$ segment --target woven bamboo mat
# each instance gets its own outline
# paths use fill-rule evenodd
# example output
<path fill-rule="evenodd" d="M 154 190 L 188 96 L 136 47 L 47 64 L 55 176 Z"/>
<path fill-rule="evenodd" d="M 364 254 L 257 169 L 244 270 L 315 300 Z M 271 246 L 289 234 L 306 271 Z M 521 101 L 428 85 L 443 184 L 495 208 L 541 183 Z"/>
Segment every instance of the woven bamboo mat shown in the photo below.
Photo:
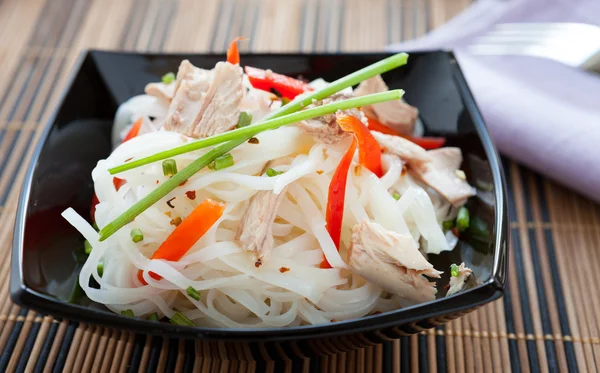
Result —
<path fill-rule="evenodd" d="M 201 343 L 140 335 L 55 319 L 12 305 L 8 293 L 9 259 L 0 263 L 0 371 L 54 372 L 155 371 L 306 372 L 310 371 L 343 372 L 433 371 L 463 372 L 596 371 L 600 361 L 600 273 L 595 269 L 600 267 L 600 207 L 513 163 L 506 161 L 505 165 L 510 196 L 512 247 L 510 253 L 508 291 L 505 297 L 443 327 L 387 344 L 337 356 L 296 362 L 224 361 L 206 358 Z M 250 42 L 241 44 L 242 51 L 376 51 L 393 42 L 415 37 L 444 22 L 469 4 L 471 0 L 210 0 L 0 0 L 0 108 L 0 256 L 8 259 L 17 199 L 25 170 L 33 149 L 80 50 L 84 48 L 95 48 L 149 51 L 221 52 L 235 35 L 250 36 Z"/>

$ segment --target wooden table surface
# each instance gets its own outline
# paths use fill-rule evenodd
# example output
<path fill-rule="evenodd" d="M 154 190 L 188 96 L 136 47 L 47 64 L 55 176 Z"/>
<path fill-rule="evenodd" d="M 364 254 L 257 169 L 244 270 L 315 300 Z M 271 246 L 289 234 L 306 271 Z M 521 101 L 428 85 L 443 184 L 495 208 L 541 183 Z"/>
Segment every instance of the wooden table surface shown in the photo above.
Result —
<path fill-rule="evenodd" d="M 505 297 L 445 326 L 387 344 L 341 355 L 298 362 L 224 361 L 205 358 L 199 342 L 150 337 L 53 318 L 14 306 L 8 297 L 9 260 L 0 264 L 0 371 L 54 372 L 107 371 L 222 371 L 323 371 L 334 372 L 431 371 L 451 372 L 568 371 L 595 372 L 600 364 L 600 272 L 600 208 L 591 202 L 510 161 L 505 164 L 511 198 L 511 246 L 509 261 L 508 291 Z M 1 0 L 0 8 L 0 65 L 3 76 L 0 83 L 0 256 L 9 257 L 16 204 L 27 162 L 78 54 L 86 48 L 144 51 L 222 52 L 234 35 L 250 36 L 250 41 L 241 45 L 242 52 L 380 51 L 387 44 L 416 37 L 441 24 L 470 4 L 469 0 L 247 0 Z"/>

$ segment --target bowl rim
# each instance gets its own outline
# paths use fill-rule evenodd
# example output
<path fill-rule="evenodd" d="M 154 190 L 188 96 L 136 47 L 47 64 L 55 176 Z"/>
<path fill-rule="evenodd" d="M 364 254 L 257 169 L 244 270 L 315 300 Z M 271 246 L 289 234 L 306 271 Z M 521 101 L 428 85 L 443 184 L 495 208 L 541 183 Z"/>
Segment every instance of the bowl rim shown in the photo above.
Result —
<path fill-rule="evenodd" d="M 329 337 L 378 330 L 412 323 L 478 307 L 501 296 L 504 291 L 508 250 L 508 218 L 504 172 L 501 161 L 459 65 L 452 52 L 440 50 L 420 51 L 415 54 L 443 53 L 448 55 L 452 74 L 466 109 L 472 117 L 477 134 L 488 158 L 493 178 L 496 205 L 495 216 L 494 258 L 491 276 L 489 280 L 463 292 L 429 302 L 369 316 L 325 324 L 267 328 L 241 328 L 185 327 L 162 322 L 158 323 L 137 318 L 133 319 L 107 311 L 67 303 L 32 289 L 25 284 L 23 273 L 23 244 L 26 216 L 33 177 L 40 154 L 46 143 L 57 116 L 85 61 L 101 55 L 138 56 L 155 58 L 180 56 L 215 58 L 225 55 L 216 53 L 142 53 L 126 51 L 109 51 L 94 49 L 85 49 L 80 54 L 71 71 L 70 75 L 37 143 L 29 165 L 18 201 L 13 240 L 10 282 L 11 299 L 18 305 L 63 318 L 150 334 L 174 335 L 184 338 L 197 338 L 209 340 L 279 341 L 294 339 L 307 339 L 325 335 Z M 309 56 L 330 57 L 348 56 L 385 57 L 394 54 L 387 52 L 369 52 L 365 53 L 246 53 L 247 56 L 267 57 L 288 57 Z"/>

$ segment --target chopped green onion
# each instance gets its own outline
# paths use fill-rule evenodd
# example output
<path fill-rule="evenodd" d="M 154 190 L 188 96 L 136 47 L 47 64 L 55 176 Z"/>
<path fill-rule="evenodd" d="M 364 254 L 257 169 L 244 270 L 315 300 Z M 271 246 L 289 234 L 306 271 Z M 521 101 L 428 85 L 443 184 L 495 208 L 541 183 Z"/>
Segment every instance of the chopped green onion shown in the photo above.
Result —
<path fill-rule="evenodd" d="M 278 171 L 272 168 L 268 168 L 266 171 L 266 175 L 269 177 L 273 177 L 284 173 L 284 171 Z"/>
<path fill-rule="evenodd" d="M 141 230 L 136 228 L 137 229 L 133 229 L 130 233 L 131 238 L 134 243 L 137 243 L 143 240 L 143 234 Z"/>
<path fill-rule="evenodd" d="M 197 301 L 199 301 L 201 295 L 199 291 L 190 286 L 186 289 L 186 292 L 189 296 Z"/>
<path fill-rule="evenodd" d="M 237 128 L 240 128 L 245 127 L 251 124 L 252 120 L 252 115 L 246 112 L 241 112 L 239 118 L 237 126 Z"/>
<path fill-rule="evenodd" d="M 208 168 L 215 171 L 223 169 L 229 167 L 233 166 L 234 162 L 233 158 L 231 154 L 227 153 L 216 158 L 215 160 L 208 164 Z"/>
<path fill-rule="evenodd" d="M 395 200 L 399 200 L 401 197 L 402 196 L 398 193 L 393 193 L 392 196 Z"/>
<path fill-rule="evenodd" d="M 131 317 L 136 317 L 131 309 L 125 309 L 120 312 L 122 316 Z"/>
<path fill-rule="evenodd" d="M 85 254 L 90 254 L 92 250 L 92 246 L 88 240 L 85 240 L 84 243 L 84 250 Z"/>
<path fill-rule="evenodd" d="M 170 318 L 169 322 L 176 325 L 189 326 L 195 326 L 195 324 L 184 315 L 183 314 L 179 312 L 175 312 L 175 314 Z"/>
<path fill-rule="evenodd" d="M 176 77 L 174 73 L 172 72 L 170 72 L 162 76 L 162 82 L 165 84 L 169 84 L 175 81 Z"/>
<path fill-rule="evenodd" d="M 93 221 L 92 226 L 98 233 L 99 229 L 99 228 L 96 222 L 94 222 Z"/>
<path fill-rule="evenodd" d="M 162 162 L 162 164 L 163 172 L 164 176 L 171 176 L 176 174 L 177 172 L 177 165 L 175 160 L 171 159 L 167 159 Z"/>
<path fill-rule="evenodd" d="M 456 226 L 460 232 L 462 232 L 466 230 L 469 226 L 470 221 L 469 212 L 467 208 L 463 206 L 459 209 L 458 214 L 456 220 Z"/>
<path fill-rule="evenodd" d="M 99 277 L 101 277 L 103 276 L 104 268 L 104 263 L 100 262 L 97 266 L 97 270 Z"/>
<path fill-rule="evenodd" d="M 460 273 L 459 268 L 459 266 L 455 264 L 451 264 L 450 268 L 450 272 L 452 277 L 458 277 Z"/>
<path fill-rule="evenodd" d="M 312 118 L 342 110 L 369 105 L 381 102 L 399 99 L 401 97 L 392 97 L 398 94 L 403 95 L 403 90 L 395 90 L 377 94 L 364 96 L 353 99 L 341 101 L 333 104 L 325 105 L 309 110 L 304 110 L 300 113 L 295 113 L 311 104 L 315 100 L 320 100 L 330 96 L 348 87 L 353 86 L 365 80 L 406 64 L 408 59 L 408 53 L 399 53 L 375 63 L 328 84 L 327 86 L 306 95 L 299 96 L 288 104 L 265 116 L 258 127 L 258 123 L 248 128 L 244 128 L 231 131 L 200 140 L 146 157 L 109 169 L 110 174 L 115 174 L 147 164 L 185 153 L 211 146 L 242 136 L 240 130 L 254 130 L 256 134 L 268 129 L 274 129 L 280 126 Z M 383 97 L 382 94 L 396 92 L 391 96 Z M 351 106 L 334 106 L 343 102 Z M 272 122 L 273 118 L 283 119 L 281 122 Z M 297 116 L 287 116 L 293 112 Z M 321 108 L 320 112 L 314 110 Z"/>
<path fill-rule="evenodd" d="M 469 231 L 474 238 L 488 238 L 490 234 L 486 221 L 480 217 L 475 216 L 470 219 Z"/>
<path fill-rule="evenodd" d="M 442 225 L 443 229 L 444 230 L 446 231 L 451 229 L 455 227 L 455 221 L 453 220 L 446 220 L 448 221 L 444 221 Z"/>
<path fill-rule="evenodd" d="M 153 313 L 149 315 L 148 314 L 147 320 L 152 321 L 159 321 L 159 318 L 157 313 L 155 313 L 157 312 Z"/>

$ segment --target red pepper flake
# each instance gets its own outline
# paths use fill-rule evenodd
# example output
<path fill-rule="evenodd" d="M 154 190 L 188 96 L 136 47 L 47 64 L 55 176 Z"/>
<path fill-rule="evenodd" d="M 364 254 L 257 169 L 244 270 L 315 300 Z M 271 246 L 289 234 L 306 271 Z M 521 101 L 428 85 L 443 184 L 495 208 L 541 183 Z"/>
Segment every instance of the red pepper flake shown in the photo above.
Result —
<path fill-rule="evenodd" d="M 159 180 L 156 180 L 156 184 L 159 184 Z"/>
<path fill-rule="evenodd" d="M 404 176 L 407 172 L 408 171 L 406 166 L 404 165 L 403 165 L 401 173 L 401 176 Z"/>
<path fill-rule="evenodd" d="M 253 144 L 259 144 L 259 142 L 258 138 L 253 137 L 249 139 L 248 142 L 248 143 Z"/>
<path fill-rule="evenodd" d="M 177 198 L 175 197 L 174 197 L 170 199 L 166 202 L 167 204 L 170 208 L 174 208 L 174 207 L 171 202 Z"/>
<path fill-rule="evenodd" d="M 448 284 L 445 286 L 445 290 L 449 290 L 450 288 L 450 284 Z"/>
<path fill-rule="evenodd" d="M 170 221 L 170 225 L 172 225 L 177 226 L 181 224 L 182 220 L 180 217 L 177 217 L 175 218 Z"/>
<path fill-rule="evenodd" d="M 282 273 L 288 272 L 290 269 L 286 267 L 280 267 L 279 272 Z"/>
<path fill-rule="evenodd" d="M 183 182 L 178 185 L 180 186 L 184 186 L 187 182 L 187 180 L 183 181 Z"/>
<path fill-rule="evenodd" d="M 134 158 L 132 157 L 131 157 L 127 159 L 123 162 L 128 162 L 132 160 Z"/>
<path fill-rule="evenodd" d="M 323 174 L 324 171 L 322 170 L 317 170 L 316 173 L 320 175 Z"/>
<path fill-rule="evenodd" d="M 358 166 L 355 166 L 354 170 L 354 174 L 357 176 L 361 176 L 362 172 L 362 168 L 361 165 L 356 165 Z"/>
<path fill-rule="evenodd" d="M 196 191 L 192 190 L 193 191 L 188 191 L 185 193 L 188 199 L 193 200 L 196 198 Z"/>
<path fill-rule="evenodd" d="M 262 261 L 263 260 L 259 259 L 255 262 L 255 267 L 258 268 L 262 265 Z"/>

